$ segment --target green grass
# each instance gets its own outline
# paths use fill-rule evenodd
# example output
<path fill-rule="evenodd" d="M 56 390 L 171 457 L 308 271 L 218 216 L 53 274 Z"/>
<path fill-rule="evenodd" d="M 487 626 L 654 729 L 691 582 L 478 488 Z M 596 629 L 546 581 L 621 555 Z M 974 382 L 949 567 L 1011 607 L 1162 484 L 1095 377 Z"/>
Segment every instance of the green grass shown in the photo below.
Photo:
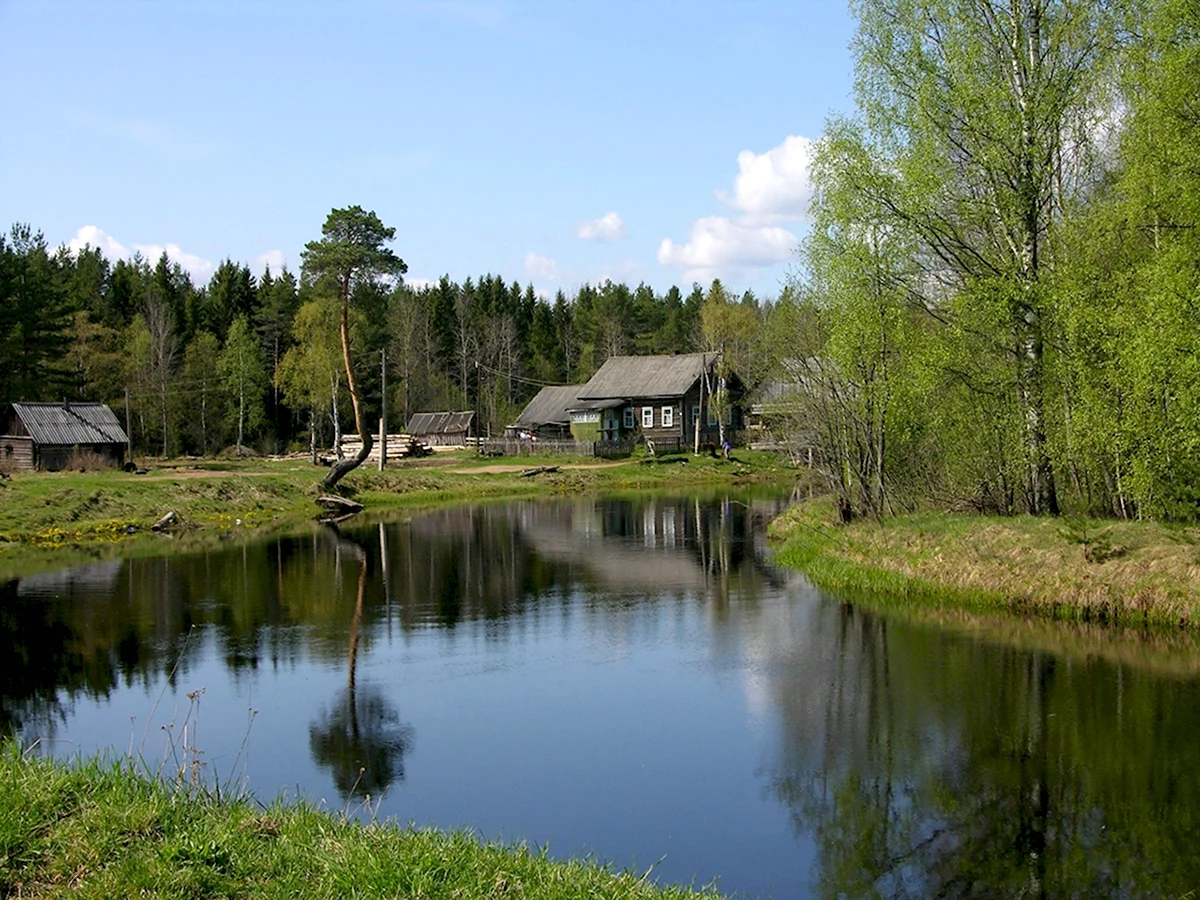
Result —
<path fill-rule="evenodd" d="M 801 570 L 818 586 L 858 599 L 933 610 L 1010 611 L 1075 621 L 1193 628 L 1200 624 L 1200 531 L 1147 522 L 1103 522 L 1034 517 L 985 517 L 925 511 L 876 521 L 863 520 L 846 525 L 834 525 L 833 504 L 819 499 L 790 510 L 773 523 L 771 535 L 781 546 L 776 556 L 781 563 Z"/>
<path fill-rule="evenodd" d="M 366 824 L 303 803 L 262 805 L 250 799 L 217 799 L 212 793 L 145 778 L 124 762 L 95 759 L 66 765 L 24 755 L 11 743 L 0 749 L 0 896 L 55 898 L 153 897 L 198 900 L 205 898 L 495 898 L 680 898 L 698 896 L 692 889 L 653 886 L 635 873 L 615 871 L 592 861 L 553 861 L 544 849 L 481 842 L 469 833 L 447 833 L 374 822 Z"/>
<path fill-rule="evenodd" d="M 203 545 L 248 528 L 265 533 L 297 530 L 321 512 L 314 503 L 327 470 L 313 467 L 304 460 L 200 460 L 157 463 L 142 477 L 113 470 L 94 472 L 19 473 L 0 483 L 0 578 L 115 554 L 143 555 L 171 550 Z M 634 458 L 612 466 L 589 458 L 531 457 L 482 458 L 465 452 L 396 463 L 382 473 L 369 464 L 349 474 L 338 491 L 365 504 L 370 512 L 430 506 L 450 502 L 654 489 L 689 489 L 706 486 L 788 482 L 795 473 L 773 454 L 737 451 L 735 461 L 689 456 L 684 464 Z M 150 525 L 168 511 L 176 512 L 181 522 L 172 539 L 149 534 Z M 560 471 L 522 479 L 518 471 L 538 466 L 561 466 Z M 517 471 L 491 472 L 501 466 Z"/>

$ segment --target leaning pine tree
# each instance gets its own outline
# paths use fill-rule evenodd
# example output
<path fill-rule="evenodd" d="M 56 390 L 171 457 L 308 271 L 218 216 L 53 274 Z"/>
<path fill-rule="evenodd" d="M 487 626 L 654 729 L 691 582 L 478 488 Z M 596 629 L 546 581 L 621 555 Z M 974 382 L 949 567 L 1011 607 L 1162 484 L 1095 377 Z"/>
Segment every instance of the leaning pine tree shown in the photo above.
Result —
<path fill-rule="evenodd" d="M 372 281 L 384 275 L 400 275 L 407 271 L 407 264 L 385 245 L 395 239 L 395 229 L 385 226 L 373 211 L 366 211 L 357 206 L 332 210 L 323 226 L 321 240 L 307 243 L 302 254 L 302 273 L 306 282 L 313 284 L 322 281 L 335 285 L 340 301 L 340 338 L 343 360 L 356 426 L 363 444 L 355 457 L 336 462 L 324 481 L 325 489 L 331 489 L 347 474 L 368 459 L 373 444 L 371 431 L 366 423 L 351 354 L 349 328 L 349 310 L 351 294 L 358 284 Z"/>

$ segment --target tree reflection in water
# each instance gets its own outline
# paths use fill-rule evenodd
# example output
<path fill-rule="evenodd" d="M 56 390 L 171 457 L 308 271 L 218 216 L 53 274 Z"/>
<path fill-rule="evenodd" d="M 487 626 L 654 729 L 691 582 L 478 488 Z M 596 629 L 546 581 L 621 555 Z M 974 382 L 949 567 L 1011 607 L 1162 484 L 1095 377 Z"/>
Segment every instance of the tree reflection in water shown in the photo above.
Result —
<path fill-rule="evenodd" d="M 797 831 L 811 835 L 818 848 L 817 887 L 820 896 L 887 897 L 1109 897 L 1182 895 L 1200 882 L 1200 868 L 1191 840 L 1200 823 L 1200 785 L 1194 777 L 1193 755 L 1179 737 L 1200 731 L 1195 684 L 1169 682 L 1091 660 L 1080 664 L 1046 653 L 949 637 L 940 631 L 901 624 L 848 605 L 830 605 L 813 624 L 808 653 L 790 649 L 789 674 L 776 688 L 786 724 L 784 755 L 771 780 L 775 794 L 790 808 Z"/>
<path fill-rule="evenodd" d="M 395 780 L 404 780 L 403 759 L 413 742 L 414 733 L 411 727 L 402 723 L 398 712 L 375 684 L 358 685 L 356 672 L 359 641 L 368 573 L 368 556 L 363 547 L 344 538 L 334 530 L 335 540 L 334 550 L 339 568 L 342 554 L 348 553 L 359 562 L 354 614 L 351 624 L 348 654 L 348 684 L 309 726 L 310 747 L 314 761 L 332 772 L 336 787 L 343 800 L 381 796 Z"/>

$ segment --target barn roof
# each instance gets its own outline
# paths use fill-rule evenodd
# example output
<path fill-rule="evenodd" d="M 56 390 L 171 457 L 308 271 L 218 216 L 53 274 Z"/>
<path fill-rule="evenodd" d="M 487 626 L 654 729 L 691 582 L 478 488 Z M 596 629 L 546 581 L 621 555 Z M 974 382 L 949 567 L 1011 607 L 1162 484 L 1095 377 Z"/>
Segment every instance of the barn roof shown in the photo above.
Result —
<path fill-rule="evenodd" d="M 406 434 L 416 436 L 439 434 L 466 434 L 469 430 L 475 414 L 472 410 L 462 412 L 439 412 L 417 413 L 412 416 L 407 425 Z"/>
<path fill-rule="evenodd" d="M 42 445 L 110 444 L 126 444 L 128 439 L 115 414 L 107 405 L 100 403 L 29 403 L 20 402 L 12 404 L 13 411 L 23 424 L 35 442 Z"/>
<path fill-rule="evenodd" d="M 547 424 L 567 425 L 571 422 L 569 412 L 584 385 L 544 386 L 515 420 L 514 425 L 531 428 Z"/>
<path fill-rule="evenodd" d="M 592 400 L 622 398 L 627 399 L 683 396 L 718 358 L 716 353 L 687 354 L 654 356 L 622 356 L 609 358 L 578 393 L 578 400 Z"/>

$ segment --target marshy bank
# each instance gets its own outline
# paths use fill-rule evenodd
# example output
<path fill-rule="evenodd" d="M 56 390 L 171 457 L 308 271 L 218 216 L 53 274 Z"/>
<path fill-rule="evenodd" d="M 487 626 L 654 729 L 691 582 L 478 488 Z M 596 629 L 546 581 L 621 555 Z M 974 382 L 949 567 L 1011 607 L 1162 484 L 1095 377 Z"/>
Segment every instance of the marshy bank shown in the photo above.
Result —
<path fill-rule="evenodd" d="M 224 897 L 379 897 L 476 898 L 506 896 L 529 898 L 686 898 L 700 895 L 691 889 L 656 886 L 635 872 L 620 873 L 591 861 L 554 861 L 543 849 L 482 842 L 469 833 L 406 828 L 393 823 L 363 822 L 304 803 L 264 805 L 248 797 L 222 798 L 209 791 L 147 778 L 130 763 L 96 758 L 66 764 L 24 754 L 12 743 L 0 749 L 0 895 L 74 898 L 136 896 L 193 898 Z"/>
<path fill-rule="evenodd" d="M 778 561 L 803 572 L 817 585 L 850 598 L 871 597 L 871 602 L 933 610 L 961 609 L 1007 611 L 1089 622 L 1194 627 L 1200 623 L 1200 530 L 1152 522 L 1108 521 L 1026 516 L 992 517 L 926 512 L 838 525 L 832 502 L 822 499 L 793 507 L 773 523 L 770 534 L 779 545 Z"/>

